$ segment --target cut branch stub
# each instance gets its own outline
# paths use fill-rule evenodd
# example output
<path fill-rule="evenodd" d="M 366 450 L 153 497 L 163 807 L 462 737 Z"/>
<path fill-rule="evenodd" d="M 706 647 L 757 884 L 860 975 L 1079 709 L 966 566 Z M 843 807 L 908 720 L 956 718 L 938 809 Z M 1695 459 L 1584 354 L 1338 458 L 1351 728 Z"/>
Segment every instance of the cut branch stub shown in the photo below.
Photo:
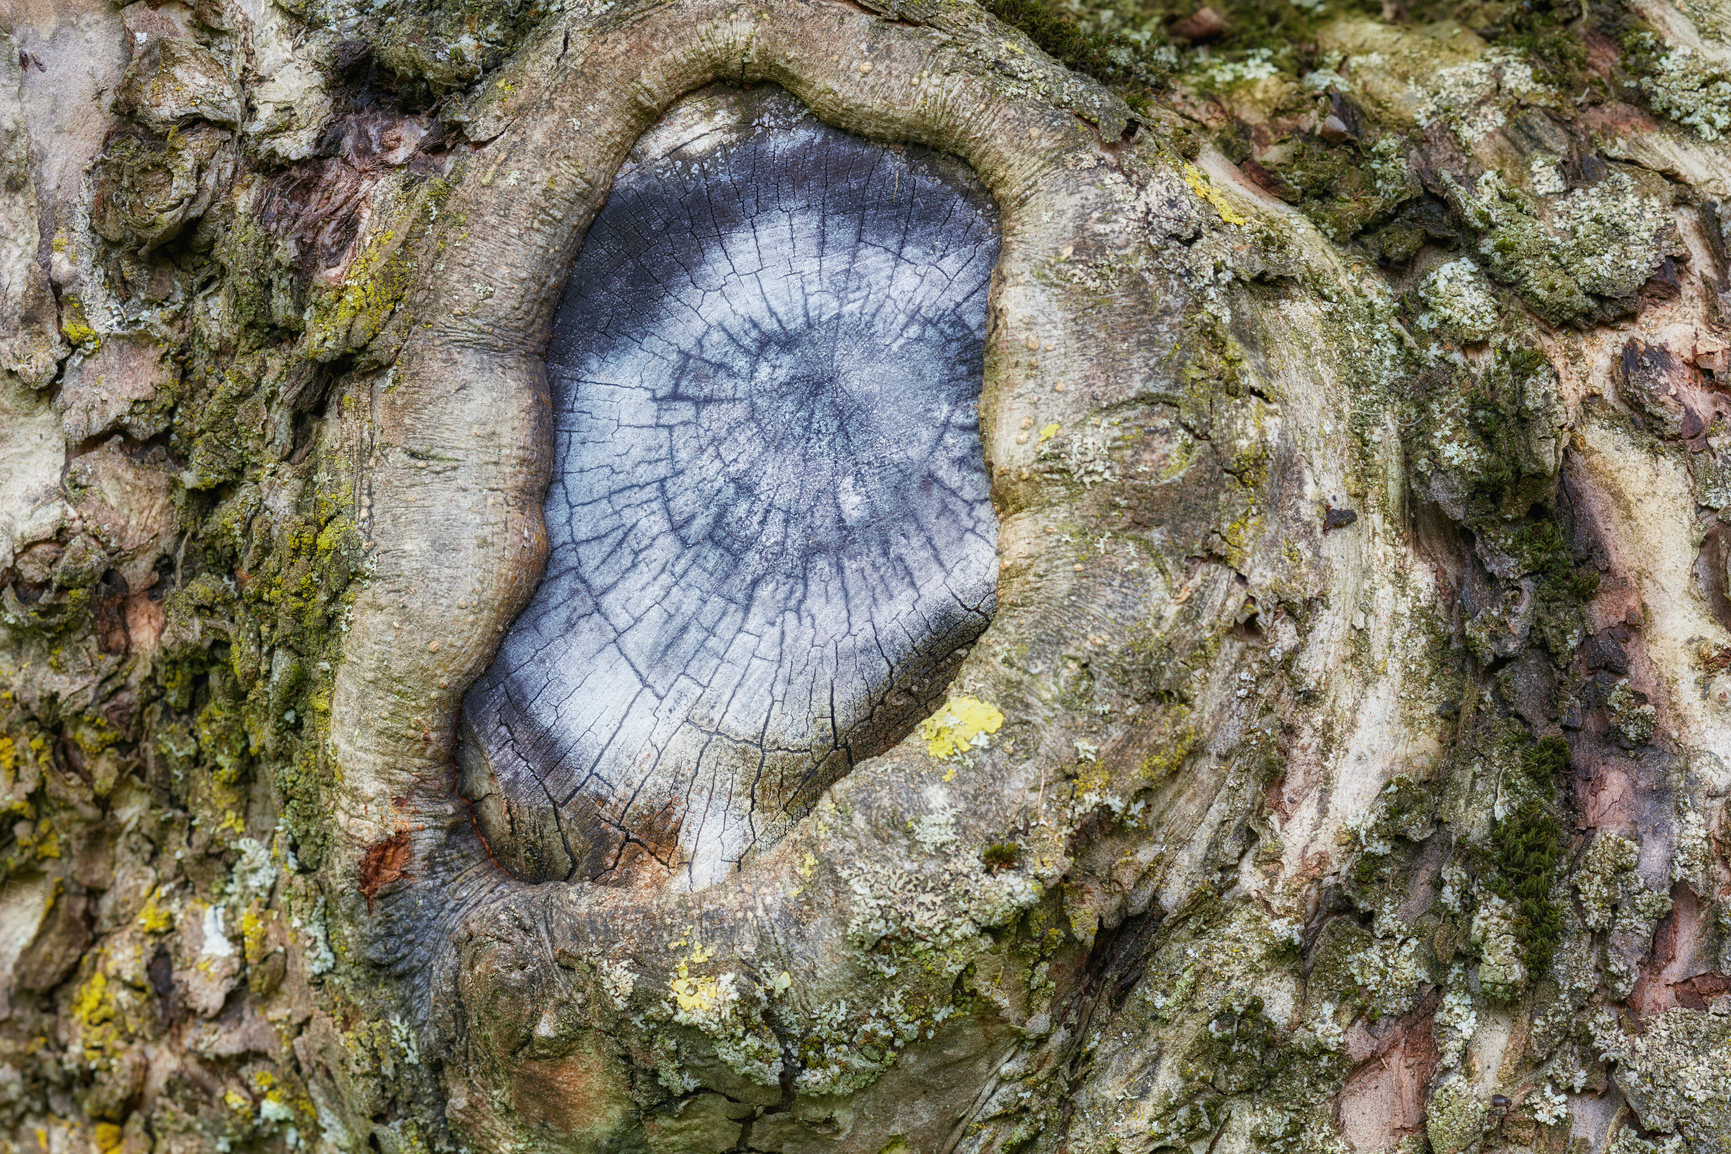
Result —
<path fill-rule="evenodd" d="M 749 1104 L 856 1097 L 851 1146 L 942 1145 L 958 1118 L 919 1106 L 937 1063 L 961 1081 L 982 1080 L 1038 1013 L 1007 989 L 957 1005 L 959 976 L 998 947 L 987 929 L 1007 925 L 1064 875 L 1077 831 L 1103 795 L 1059 788 L 1080 750 L 1098 750 L 1125 798 L 1148 755 L 1138 722 L 1069 710 L 1054 688 L 1069 654 L 1127 648 L 1134 627 L 1180 654 L 1220 642 L 1244 601 L 1230 568 L 1200 558 L 1235 485 L 1212 463 L 1168 471 L 1145 503 L 1171 559 L 1147 566 L 1093 565 L 1106 538 L 1051 529 L 1125 524 L 1088 472 L 1111 464 L 1101 414 L 1138 415 L 1176 402 L 1174 339 L 1193 298 L 1157 242 L 1221 225 L 1151 140 L 1123 143 L 1124 107 L 971 8 L 922 27 L 825 0 L 755 10 L 698 1 L 552 26 L 516 59 L 474 114 L 499 132 L 455 174 L 417 284 L 404 300 L 415 324 L 389 381 L 358 420 L 371 440 L 373 578 L 356 600 L 330 728 L 341 775 L 337 832 L 350 872 L 392 838 L 408 836 L 369 914 L 355 889 L 346 910 L 374 957 L 421 972 L 456 1123 L 479 1143 L 591 1148 L 622 1139 L 654 1102 L 622 1107 L 649 1067 Z M 951 602 L 913 629 L 813 727 L 807 702 L 858 638 L 838 632 L 826 657 L 773 667 L 790 692 L 744 686 L 791 756 L 769 820 L 721 808 L 739 837 L 673 839 L 700 889 L 527 885 L 509 875 L 596 877 L 618 854 L 520 836 L 506 806 L 564 767 L 559 749 L 514 782 L 498 767 L 501 714 L 499 692 L 524 656 L 511 632 L 555 621 L 535 606 L 572 596 L 560 583 L 620 561 L 617 549 L 583 544 L 608 524 L 676 542 L 683 518 L 721 510 L 794 513 L 826 541 L 830 565 L 870 568 L 906 544 L 847 526 L 853 468 L 876 453 L 897 467 L 856 484 L 933 543 L 926 558 L 879 583 L 869 609 L 892 621 L 940 586 Z M 845 288 L 882 297 L 888 345 L 865 348 L 760 421 L 761 456 L 694 510 L 674 438 L 631 458 L 617 430 L 604 436 L 620 463 L 655 470 L 663 525 L 573 496 L 585 484 L 611 502 L 624 492 L 591 472 L 599 382 L 620 428 L 672 424 L 672 401 L 723 412 L 752 381 L 743 368 L 700 378 L 663 369 L 701 352 L 704 333 L 645 371 L 610 379 L 587 368 L 613 339 L 650 341 L 651 328 L 585 333 L 581 317 L 554 318 L 580 243 L 637 141 L 680 97 L 716 82 L 780 84 L 832 130 L 803 121 L 793 130 L 834 167 L 867 155 L 911 207 L 896 228 L 922 239 L 895 267 L 944 272 L 930 299 L 863 278 L 872 227 L 838 244 L 853 272 L 787 268 L 808 294 Z M 833 130 L 942 150 L 967 163 L 996 203 L 1002 233 L 980 345 L 979 281 L 991 259 L 990 211 L 951 159 L 868 144 Z M 874 694 L 952 673 L 949 707 L 901 741 L 935 694 L 874 719 Z M 455 792 L 458 704 L 499 653 L 471 701 L 468 776 L 487 846 Z M 702 593 L 718 598 L 771 552 L 741 539 Z M 708 203 L 727 158 L 689 173 L 656 210 L 677 215 L 687 194 Z M 805 504 L 753 503 L 741 479 L 774 480 L 815 487 Z M 633 774 L 602 791 L 616 818 L 639 795 L 652 842 L 656 801 Z M 676 256 L 697 271 L 735 235 L 724 225 Z M 618 270 L 579 265 L 568 307 L 595 316 L 583 294 Z M 770 620 L 824 628 L 809 599 L 772 604 Z M 851 775 L 815 755 L 839 739 L 860 743 Z M 650 683 L 672 650 L 652 642 L 628 676 Z M 987 865 L 978 848 L 1012 841 L 1015 865 Z M 980 488 L 986 478 L 997 510 L 997 562 Z M 781 430 L 803 419 L 821 436 L 813 450 Z M 605 223 L 589 237 L 599 254 L 625 240 Z M 548 532 L 542 508 L 584 510 Z M 787 110 L 786 97 L 757 92 L 745 104 Z M 642 189 L 629 171 L 616 190 L 622 207 Z M 889 442 L 832 452 L 844 435 Z M 784 387 L 803 371 L 766 359 Z M 647 733 L 617 764 L 656 748 Z M 736 806 L 738 787 L 701 785 Z M 981 635 L 995 577 L 999 608 Z M 822 390 L 864 389 L 842 405 Z"/>
<path fill-rule="evenodd" d="M 709 884 L 775 838 L 856 762 L 890 747 L 941 705 L 950 675 L 994 609 L 996 524 L 980 453 L 977 416 L 989 275 L 997 254 L 994 206 L 968 173 L 939 154 L 873 145 L 817 123 L 779 89 L 684 101 L 641 142 L 586 239 L 555 322 L 548 363 L 554 415 L 554 476 L 546 503 L 548 572 L 466 705 L 460 761 L 489 845 L 523 877 Z"/>

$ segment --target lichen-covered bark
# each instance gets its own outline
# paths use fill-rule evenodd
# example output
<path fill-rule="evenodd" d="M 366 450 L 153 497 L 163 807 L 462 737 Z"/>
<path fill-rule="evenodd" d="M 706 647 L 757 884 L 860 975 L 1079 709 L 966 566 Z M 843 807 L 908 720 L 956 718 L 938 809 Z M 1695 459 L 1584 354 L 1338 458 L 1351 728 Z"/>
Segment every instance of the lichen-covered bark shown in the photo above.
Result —
<path fill-rule="evenodd" d="M 923 2 L 539 4 L 14 2 L 0 33 L 0 1144 L 7 1150 L 867 1150 L 1724 1150 L 1731 1147 L 1731 926 L 1722 836 L 1731 771 L 1731 322 L 1721 198 L 1731 195 L 1731 13 L 1720 3 L 1383 5 L 1246 0 L 1201 12 L 1164 3 Z M 998 613 L 957 670 L 947 704 L 902 743 L 851 768 L 774 845 L 706 888 L 519 881 L 479 835 L 454 762 L 459 702 L 540 580 L 551 438 L 541 356 L 574 253 L 633 143 L 680 97 L 714 83 L 779 85 L 840 131 L 942 149 L 973 168 L 1002 218 L 978 411 L 999 536 Z"/>

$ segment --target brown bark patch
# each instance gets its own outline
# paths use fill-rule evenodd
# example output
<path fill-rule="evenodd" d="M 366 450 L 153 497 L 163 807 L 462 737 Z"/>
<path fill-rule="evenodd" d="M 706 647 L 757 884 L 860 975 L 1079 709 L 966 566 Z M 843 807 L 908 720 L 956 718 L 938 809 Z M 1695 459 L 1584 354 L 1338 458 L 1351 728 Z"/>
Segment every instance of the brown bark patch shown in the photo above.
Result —
<path fill-rule="evenodd" d="M 140 593 L 129 596 L 125 603 L 125 629 L 131 644 L 146 652 L 155 648 L 166 625 L 166 614 L 160 601 L 154 599 L 147 594 Z"/>
<path fill-rule="evenodd" d="M 1620 400 L 1637 414 L 1644 424 L 1654 432 L 1690 443 L 1690 448 L 1700 452 L 1705 446 L 1702 438 L 1715 419 L 1731 413 L 1731 404 L 1720 390 L 1716 374 L 1709 376 L 1696 361 L 1716 364 L 1716 354 L 1699 348 L 1675 349 L 1663 344 L 1650 345 L 1636 338 L 1629 339 L 1614 370 Z M 1661 283 L 1654 289 L 1663 295 L 1668 287 Z M 1669 289 L 1675 296 L 1676 283 L 1674 274 Z"/>
<path fill-rule="evenodd" d="M 679 838 L 685 819 L 685 808 L 679 798 L 669 795 L 660 800 L 660 804 L 642 806 L 631 816 L 627 835 L 620 841 L 614 863 L 598 880 L 622 885 L 656 885 L 685 862 Z"/>
<path fill-rule="evenodd" d="M 407 831 L 399 831 L 389 837 L 368 847 L 362 856 L 359 867 L 359 890 L 366 899 L 371 910 L 374 897 L 385 887 L 404 878 L 412 858 L 412 849 Z"/>
<path fill-rule="evenodd" d="M 1337 1124 L 1342 1135 L 1355 1150 L 1380 1150 L 1395 1147 L 1403 1137 L 1420 1132 L 1425 1120 L 1425 1093 L 1439 1060 L 1432 1023 L 1439 998 L 1433 991 L 1413 1013 L 1400 1017 L 1380 1035 L 1359 1022 L 1348 1036 L 1348 1047 L 1354 1057 L 1363 1057 L 1344 1082 L 1337 1104 Z"/>
<path fill-rule="evenodd" d="M 1627 1003 L 1639 1019 L 1646 1019 L 1677 1006 L 1699 1011 L 1707 1010 L 1709 1001 L 1731 993 L 1731 978 L 1713 968 L 1712 912 L 1685 884 L 1672 887 L 1673 909 L 1656 928 L 1651 950 Z"/>
<path fill-rule="evenodd" d="M 600 1056 L 582 1050 L 555 1060 L 527 1060 L 518 1067 L 513 1077 L 513 1102 L 524 1121 L 562 1136 L 604 1135 L 612 1132 L 625 1108 L 618 1079 Z"/>
<path fill-rule="evenodd" d="M 128 592 L 124 578 L 114 571 L 109 572 L 98 588 L 95 607 L 95 619 L 93 627 L 101 652 L 112 655 L 126 653 L 130 644 L 127 623 L 126 604 Z"/>

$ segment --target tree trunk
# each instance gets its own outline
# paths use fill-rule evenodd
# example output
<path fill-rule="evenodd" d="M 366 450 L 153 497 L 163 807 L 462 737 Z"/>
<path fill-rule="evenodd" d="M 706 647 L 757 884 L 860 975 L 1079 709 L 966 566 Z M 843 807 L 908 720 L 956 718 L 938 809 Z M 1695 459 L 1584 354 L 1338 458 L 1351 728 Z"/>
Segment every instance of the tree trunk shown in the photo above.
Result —
<path fill-rule="evenodd" d="M 1731 295 L 1720 203 L 1731 189 L 1731 9 L 1718 2 L 1357 6 L 1305 0 L 1067 6 L 1054 0 L 673 0 L 542 7 L 533 0 L 11 1 L 0 28 L 0 1042 L 0 1151 L 653 1151 L 1728 1151 L 1731 1139 L 1731 864 L 1721 843 L 1731 762 Z M 847 607 L 807 582 L 771 608 L 788 627 L 761 677 L 762 630 L 715 608 L 791 554 L 823 557 Z M 523 688 L 534 669 L 600 709 L 696 674 L 700 623 L 716 706 L 621 705 L 604 738 Z M 636 584 L 563 615 L 653 540 L 710 583 Z M 862 312 L 889 319 L 812 370 L 806 322 Z M 742 370 L 711 344 L 736 329 L 762 335 Z M 629 268 L 691 270 L 678 292 Z"/>

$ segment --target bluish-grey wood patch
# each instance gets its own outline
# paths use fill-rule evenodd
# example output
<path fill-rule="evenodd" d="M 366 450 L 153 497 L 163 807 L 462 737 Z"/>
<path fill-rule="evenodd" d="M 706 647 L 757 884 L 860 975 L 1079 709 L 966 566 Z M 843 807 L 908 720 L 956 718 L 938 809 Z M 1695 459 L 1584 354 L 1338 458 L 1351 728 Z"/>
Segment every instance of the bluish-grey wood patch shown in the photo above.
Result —
<path fill-rule="evenodd" d="M 464 792 L 495 795 L 482 826 L 504 862 L 534 878 L 668 879 L 700 888 L 776 837 L 859 759 L 883 751 L 940 703 L 953 668 L 994 612 L 996 526 L 977 432 L 988 283 L 998 248 L 995 206 L 961 163 L 926 150 L 872 143 L 819 124 L 785 93 L 769 88 L 707 100 L 734 101 L 671 152 L 640 144 L 586 238 L 559 309 L 547 358 L 555 425 L 553 477 L 544 507 L 551 550 L 542 583 L 464 704 Z"/>

